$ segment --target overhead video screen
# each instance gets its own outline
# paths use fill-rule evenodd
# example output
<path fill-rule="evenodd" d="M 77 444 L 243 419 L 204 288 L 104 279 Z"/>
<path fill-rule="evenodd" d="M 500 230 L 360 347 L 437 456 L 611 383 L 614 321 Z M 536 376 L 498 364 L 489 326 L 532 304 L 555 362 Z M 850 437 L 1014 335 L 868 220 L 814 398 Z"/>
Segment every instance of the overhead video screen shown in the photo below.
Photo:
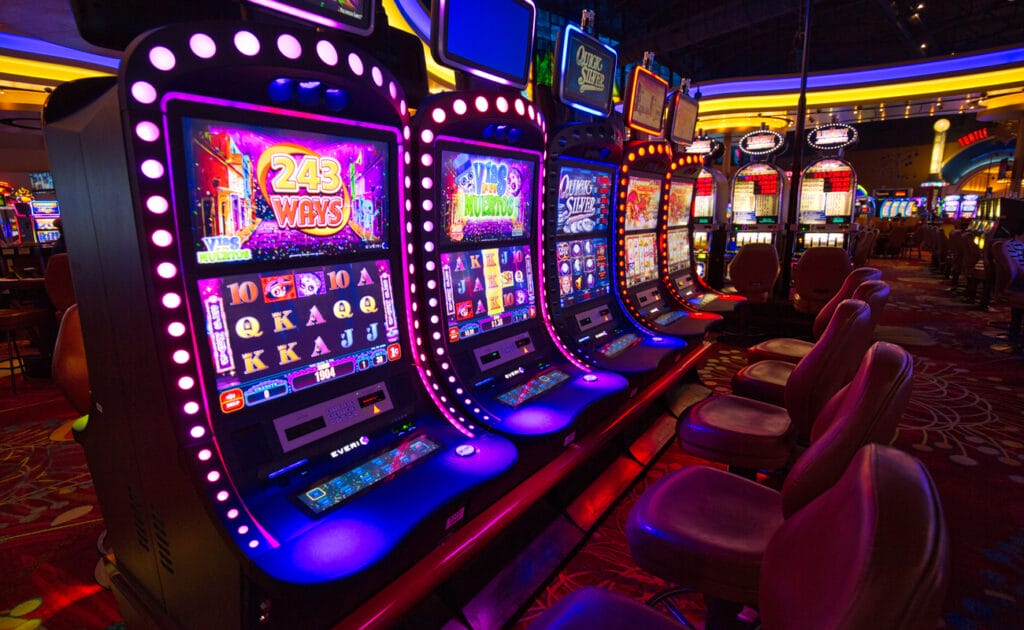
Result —
<path fill-rule="evenodd" d="M 449 150 L 441 150 L 441 209 L 444 233 L 450 243 L 480 243 L 529 237 L 535 191 L 534 187 L 536 167 L 535 161 L 504 156 Z"/>
<path fill-rule="evenodd" d="M 401 357 L 399 324 L 396 314 L 391 271 L 387 260 L 370 261 L 198 279 L 199 305 L 205 325 L 210 370 L 221 412 L 232 413 L 387 364 Z"/>
<path fill-rule="evenodd" d="M 531 250 L 529 246 L 521 245 L 468 251 L 442 253 L 440 257 L 449 341 L 455 342 L 533 318 L 536 314 L 536 303 L 532 274 Z"/>
<path fill-rule="evenodd" d="M 248 261 L 272 261 L 386 248 L 389 211 L 389 146 L 385 142 L 344 135 L 335 135 L 184 117 L 184 165 L 194 253 L 199 265 Z"/>
<path fill-rule="evenodd" d="M 559 285 L 560 303 L 562 308 L 588 301 L 596 297 L 606 295 L 610 292 L 610 279 L 608 241 L 604 238 L 591 238 L 561 241 L 556 244 L 556 260 Z"/>
<path fill-rule="evenodd" d="M 609 171 L 563 165 L 560 169 L 557 196 L 557 215 L 556 232 L 561 235 L 568 234 L 578 234 L 606 230 L 608 226 L 613 180 L 613 174 Z"/>

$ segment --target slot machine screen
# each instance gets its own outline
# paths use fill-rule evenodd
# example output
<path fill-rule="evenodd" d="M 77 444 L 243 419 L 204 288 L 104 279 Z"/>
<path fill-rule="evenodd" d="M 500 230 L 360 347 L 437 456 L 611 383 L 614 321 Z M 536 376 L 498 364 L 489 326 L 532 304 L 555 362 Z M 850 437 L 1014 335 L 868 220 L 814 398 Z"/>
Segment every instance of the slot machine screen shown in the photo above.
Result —
<path fill-rule="evenodd" d="M 652 230 L 656 229 L 661 202 L 662 188 L 661 180 L 651 176 L 644 176 L 630 175 L 628 182 L 625 209 L 625 231 Z"/>
<path fill-rule="evenodd" d="M 35 200 L 30 202 L 31 212 L 31 216 L 36 217 L 50 217 L 55 218 L 60 216 L 60 211 L 58 202 L 49 200 Z"/>
<path fill-rule="evenodd" d="M 587 301 L 596 297 L 606 295 L 610 292 L 610 279 L 608 242 L 606 238 L 586 238 L 582 239 L 560 240 L 556 245 L 556 260 L 559 285 L 560 303 L 562 308 Z"/>
<path fill-rule="evenodd" d="M 630 127 L 655 135 L 660 135 L 663 129 L 666 106 L 667 84 L 663 79 L 641 66 L 634 66 L 631 75 L 631 81 L 627 82 L 627 101 L 625 105 L 626 124 Z"/>
<path fill-rule="evenodd" d="M 442 229 L 448 244 L 479 243 L 529 238 L 531 229 L 531 217 L 534 207 L 533 191 L 537 167 L 537 161 L 490 153 L 486 154 L 445 148 L 441 151 L 440 172 Z"/>
<path fill-rule="evenodd" d="M 339 135 L 188 117 L 181 118 L 185 180 L 195 261 L 201 266 L 229 263 L 283 261 L 319 256 L 386 249 L 390 198 L 388 171 L 390 160 L 389 143 L 371 138 L 368 132 Z"/>
<path fill-rule="evenodd" d="M 436 58 L 448 67 L 464 70 L 485 78 L 522 89 L 526 87 L 532 55 L 536 9 L 531 0 L 490 0 L 486 3 L 475 0 L 432 0 L 431 7 L 431 48 Z M 500 28 L 483 28 L 482 25 L 500 25 Z"/>
<path fill-rule="evenodd" d="M 974 194 L 968 194 L 963 196 L 960 206 L 960 214 L 961 218 L 973 219 L 977 213 L 978 203 L 978 196 Z"/>
<path fill-rule="evenodd" d="M 536 314 L 535 295 L 532 277 L 531 248 L 527 245 L 508 246 L 441 253 L 440 259 L 449 341 L 453 343 L 533 318 Z"/>
<path fill-rule="evenodd" d="M 679 229 L 667 231 L 667 266 L 669 274 L 673 274 L 689 267 L 690 265 L 690 242 L 687 230 Z"/>
<path fill-rule="evenodd" d="M 656 239 L 654 232 L 640 234 L 626 235 L 625 240 L 625 264 L 626 272 L 625 276 L 626 286 L 630 288 L 655 280 L 658 276 L 657 264 Z"/>
<path fill-rule="evenodd" d="M 558 65 L 553 74 L 553 87 L 561 102 L 585 112 L 604 117 L 610 114 L 612 107 L 612 96 L 617 60 L 617 52 L 612 48 L 602 43 L 573 24 L 567 24 L 560 39 L 556 42 L 555 60 Z"/>
<path fill-rule="evenodd" d="M 391 271 L 387 260 L 371 260 L 362 262 L 308 266 L 201 278 L 196 281 L 201 317 L 207 340 L 203 363 L 213 385 L 210 389 L 211 407 L 227 415 L 382 366 L 401 357 L 399 324 L 396 315 Z"/>
<path fill-rule="evenodd" d="M 33 172 L 28 174 L 30 189 L 34 192 L 53 192 L 55 189 L 51 172 Z"/>
<path fill-rule="evenodd" d="M 669 133 L 670 139 L 677 144 L 686 144 L 692 142 L 695 132 L 699 106 L 697 101 L 693 99 L 676 92 L 673 99 L 674 105 Z"/>
<path fill-rule="evenodd" d="M 694 194 L 693 213 L 695 224 L 700 225 L 707 225 L 714 222 L 715 204 L 715 187 L 713 175 L 707 169 L 702 169 L 697 178 Z"/>
<path fill-rule="evenodd" d="M 753 163 L 742 169 L 735 176 L 732 201 L 733 223 L 739 225 L 776 224 L 778 220 L 778 199 L 780 174 L 770 165 L 759 163 Z"/>
<path fill-rule="evenodd" d="M 374 7 L 366 0 L 334 0 L 327 2 L 320 0 L 247 0 L 251 3 L 321 25 L 359 34 L 366 35 L 373 31 Z"/>
<path fill-rule="evenodd" d="M 667 228 L 684 227 L 689 225 L 690 210 L 693 198 L 694 186 L 693 182 L 674 180 L 670 184 Z"/>
<path fill-rule="evenodd" d="M 803 224 L 817 225 L 849 223 L 855 190 L 852 168 L 843 161 L 826 159 L 808 166 L 805 170 L 801 185 L 799 222 Z"/>
<path fill-rule="evenodd" d="M 604 169 L 562 165 L 559 171 L 557 202 L 556 232 L 559 236 L 601 231 L 606 231 L 608 226 L 614 173 L 612 169 Z"/>

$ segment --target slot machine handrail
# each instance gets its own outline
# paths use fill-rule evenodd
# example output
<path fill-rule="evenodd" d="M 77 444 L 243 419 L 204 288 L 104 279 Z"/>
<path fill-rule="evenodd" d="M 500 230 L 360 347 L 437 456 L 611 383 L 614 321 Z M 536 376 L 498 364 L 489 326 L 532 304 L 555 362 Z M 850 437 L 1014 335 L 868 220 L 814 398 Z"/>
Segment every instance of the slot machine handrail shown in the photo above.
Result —
<path fill-rule="evenodd" d="M 507 526 L 522 515 L 555 486 L 612 439 L 627 419 L 650 405 L 708 352 L 713 344 L 705 341 L 673 366 L 669 371 L 639 393 L 613 418 L 569 448 L 558 457 L 442 542 L 439 546 L 336 625 L 334 629 L 349 628 L 386 628 L 398 623 L 406 613 L 490 544 Z"/>

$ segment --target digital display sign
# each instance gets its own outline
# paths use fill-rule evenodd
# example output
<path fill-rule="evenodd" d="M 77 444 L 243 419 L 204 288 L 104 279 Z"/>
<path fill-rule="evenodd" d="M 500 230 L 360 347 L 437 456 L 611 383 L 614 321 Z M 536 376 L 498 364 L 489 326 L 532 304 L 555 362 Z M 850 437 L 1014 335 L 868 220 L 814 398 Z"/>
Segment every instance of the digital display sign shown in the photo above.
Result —
<path fill-rule="evenodd" d="M 656 235 L 652 232 L 643 234 L 629 235 L 625 236 L 625 251 L 626 285 L 630 288 L 656 279 L 658 277 L 656 243 Z"/>
<path fill-rule="evenodd" d="M 370 261 L 198 279 L 199 305 L 205 325 L 209 365 L 221 412 L 231 413 L 398 360 L 401 354 L 391 272 L 387 260 Z"/>
<path fill-rule="evenodd" d="M 695 133 L 699 106 L 697 101 L 681 94 L 680 92 L 675 92 L 673 100 L 674 105 L 671 124 L 669 131 L 670 140 L 678 144 L 692 143 Z"/>
<path fill-rule="evenodd" d="M 374 14 L 373 6 L 364 0 L 247 0 L 249 2 L 313 23 L 367 36 L 373 30 Z"/>
<path fill-rule="evenodd" d="M 813 225 L 840 223 L 848 223 L 852 215 L 855 190 L 853 169 L 843 160 L 825 159 L 809 165 L 805 170 L 801 182 L 799 204 L 799 223 Z"/>
<path fill-rule="evenodd" d="M 449 341 L 454 342 L 532 318 L 536 315 L 535 294 L 531 270 L 531 251 L 529 246 L 521 245 L 459 252 L 442 253 L 440 257 Z"/>
<path fill-rule="evenodd" d="M 627 101 L 624 107 L 627 126 L 654 135 L 662 135 L 666 105 L 667 85 L 666 81 L 640 65 L 633 67 L 627 86 Z"/>
<path fill-rule="evenodd" d="M 556 261 L 559 284 L 560 302 L 562 308 L 587 301 L 595 297 L 606 295 L 610 292 L 610 279 L 608 241 L 604 238 L 559 241 L 556 245 Z"/>
<path fill-rule="evenodd" d="M 694 186 L 693 182 L 687 181 L 673 180 L 670 184 L 667 227 L 671 228 L 676 227 L 686 227 L 689 223 L 691 203 L 693 198 Z"/>
<path fill-rule="evenodd" d="M 30 202 L 31 210 L 31 215 L 35 217 L 56 217 L 60 216 L 59 203 L 54 200 L 35 200 Z"/>
<path fill-rule="evenodd" d="M 389 210 L 389 146 L 381 141 L 183 117 L 185 175 L 195 258 L 200 265 L 235 262 L 280 260 L 386 248 Z"/>
<path fill-rule="evenodd" d="M 556 232 L 561 235 L 568 234 L 578 234 L 604 230 L 608 227 L 613 180 L 613 173 L 609 171 L 563 165 L 560 169 L 558 182 Z"/>
<path fill-rule="evenodd" d="M 477 243 L 505 240 L 530 236 L 530 221 L 533 208 L 534 181 L 536 166 L 534 161 L 494 155 L 487 155 L 445 149 L 441 151 L 440 176 L 443 230 L 450 243 Z"/>
<path fill-rule="evenodd" d="M 697 224 L 709 224 L 713 222 L 715 209 L 715 184 L 713 175 L 706 169 L 702 169 L 697 178 L 694 194 L 693 211 L 693 215 L 694 219 Z"/>
<path fill-rule="evenodd" d="M 475 0 L 434 0 L 431 4 L 431 49 L 437 59 L 449 67 L 463 70 L 492 81 L 521 88 L 526 86 L 532 54 L 536 9 L 531 0 L 490 0 L 486 3 Z"/>
<path fill-rule="evenodd" d="M 625 206 L 625 231 L 652 230 L 656 228 L 661 204 L 662 186 L 661 180 L 653 177 L 648 177 L 631 175 L 628 181 L 627 194 Z"/>
<path fill-rule="evenodd" d="M 554 73 L 554 86 L 560 100 L 564 103 L 586 112 L 604 117 L 610 114 L 612 106 L 612 91 L 617 61 L 617 52 L 584 32 L 576 25 L 567 24 L 562 37 L 557 43 L 556 58 L 559 70 Z"/>
<path fill-rule="evenodd" d="M 677 229 L 667 231 L 667 266 L 669 274 L 677 272 L 690 267 L 690 243 L 688 230 Z"/>

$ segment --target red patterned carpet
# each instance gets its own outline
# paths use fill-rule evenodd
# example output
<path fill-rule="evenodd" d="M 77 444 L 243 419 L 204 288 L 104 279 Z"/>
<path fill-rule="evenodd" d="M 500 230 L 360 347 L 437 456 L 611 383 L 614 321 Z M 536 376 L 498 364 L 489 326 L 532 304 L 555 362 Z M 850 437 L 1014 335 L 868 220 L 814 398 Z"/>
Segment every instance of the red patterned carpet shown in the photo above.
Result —
<path fill-rule="evenodd" d="M 915 260 L 876 260 L 871 263 L 881 268 L 894 291 L 875 337 L 902 344 L 916 357 L 913 395 L 893 444 L 921 458 L 934 478 L 942 498 L 951 542 L 950 587 L 938 626 L 966 630 L 1024 628 L 1024 424 L 1024 357 L 991 349 L 998 342 L 999 322 L 1009 320 L 1008 308 L 995 304 L 989 312 L 978 311 L 949 292 L 948 282 L 930 273 L 924 261 Z M 691 463 L 673 443 L 643 479 L 620 501 L 581 549 L 538 595 L 515 626 L 521 628 L 553 602 L 581 586 L 598 585 L 643 600 L 662 589 L 665 583 L 635 567 L 626 548 L 623 525 L 630 508 L 644 489 L 666 473 Z M 720 344 L 698 370 L 702 382 L 717 394 L 728 393 L 732 374 L 746 362 L 742 348 Z M 680 603 L 694 622 L 703 622 L 702 598 L 690 595 Z"/>

